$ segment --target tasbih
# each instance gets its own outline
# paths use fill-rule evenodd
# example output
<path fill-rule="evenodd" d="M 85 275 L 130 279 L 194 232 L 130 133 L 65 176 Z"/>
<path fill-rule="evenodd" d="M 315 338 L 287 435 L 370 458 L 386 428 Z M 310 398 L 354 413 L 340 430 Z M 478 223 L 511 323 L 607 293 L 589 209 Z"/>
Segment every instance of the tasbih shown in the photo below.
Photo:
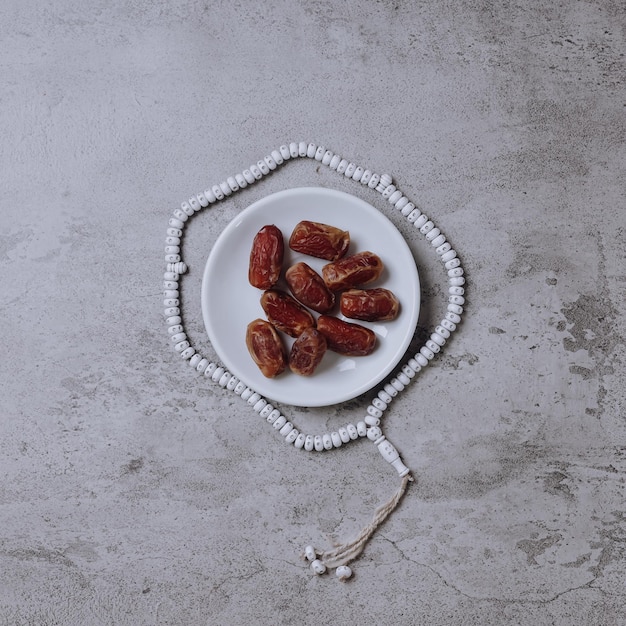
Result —
<path fill-rule="evenodd" d="M 399 503 L 412 477 L 409 469 L 403 462 L 396 448 L 384 435 L 380 425 L 383 414 L 395 397 L 407 387 L 411 381 L 440 351 L 460 322 L 464 303 L 464 272 L 458 255 L 439 228 L 394 185 L 392 177 L 386 174 L 380 175 L 355 164 L 325 148 L 312 143 L 293 142 L 281 146 L 248 168 L 182 202 L 170 218 L 165 241 L 164 306 L 168 334 L 176 352 L 199 374 L 237 395 L 270 424 L 285 441 L 296 449 L 321 452 L 341 447 L 355 440 L 366 438 L 372 441 L 384 459 L 395 468 L 402 481 L 397 493 L 377 510 L 372 520 L 354 540 L 323 552 L 309 545 L 304 550 L 304 556 L 315 574 L 324 574 L 328 568 L 336 568 L 336 577 L 343 582 L 353 575 L 348 564 L 357 558 L 370 538 Z M 320 162 L 339 174 L 381 194 L 431 244 L 446 270 L 448 279 L 448 300 L 446 313 L 423 346 L 380 389 L 367 408 L 365 416 L 355 424 L 350 423 L 330 433 L 308 434 L 300 431 L 279 409 L 221 365 L 204 357 L 191 345 L 184 329 L 179 297 L 179 282 L 188 269 L 181 257 L 180 246 L 185 224 L 193 215 L 257 181 L 291 159 L 308 158 Z"/>

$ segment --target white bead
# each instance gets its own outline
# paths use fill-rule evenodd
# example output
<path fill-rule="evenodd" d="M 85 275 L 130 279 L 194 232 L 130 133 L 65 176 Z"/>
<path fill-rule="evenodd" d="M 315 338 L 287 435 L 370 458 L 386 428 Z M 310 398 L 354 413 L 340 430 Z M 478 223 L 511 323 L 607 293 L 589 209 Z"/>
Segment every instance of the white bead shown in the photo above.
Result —
<path fill-rule="evenodd" d="M 410 382 L 410 378 L 403 372 L 398 372 L 396 375 L 397 380 L 403 385 L 403 388 L 409 384 Z"/>
<path fill-rule="evenodd" d="M 273 405 L 269 404 L 271 403 L 266 403 L 264 407 L 262 409 L 259 414 L 262 418 L 266 419 L 269 415 L 274 409 Z"/>
<path fill-rule="evenodd" d="M 441 324 L 440 324 L 435 327 L 435 332 L 437 333 L 442 337 L 447 340 L 450 336 L 450 330 L 445 327 Z"/>
<path fill-rule="evenodd" d="M 366 433 L 367 438 L 374 442 L 378 440 L 382 435 L 382 430 L 378 427 L 374 426 L 367 429 L 367 435 Z"/>
<path fill-rule="evenodd" d="M 392 396 L 387 393 L 384 389 L 381 389 L 377 394 L 380 399 L 388 405 L 392 402 Z"/>
<path fill-rule="evenodd" d="M 305 556 L 307 560 L 311 562 L 315 560 L 316 558 L 316 553 L 314 547 L 310 545 L 309 545 L 305 547 Z"/>
<path fill-rule="evenodd" d="M 248 184 L 245 178 L 242 173 L 238 173 L 236 174 L 235 175 L 235 180 L 239 188 L 243 188 L 247 187 Z"/>
<path fill-rule="evenodd" d="M 196 369 L 199 373 L 203 373 L 206 369 L 209 363 L 208 359 L 204 358 L 202 358 L 198 363 L 196 367 Z"/>
<path fill-rule="evenodd" d="M 457 252 L 453 249 L 451 249 L 441 255 L 441 259 L 444 263 L 449 261 L 457 257 Z"/>
<path fill-rule="evenodd" d="M 195 353 L 195 349 L 192 347 L 187 347 L 186 349 L 181 352 L 181 357 L 185 360 L 186 360 L 192 357 Z"/>
<path fill-rule="evenodd" d="M 178 280 L 178 276 L 176 272 L 170 271 L 166 271 L 163 276 L 164 280 L 169 281 L 176 281 Z"/>
<path fill-rule="evenodd" d="M 346 170 L 349 163 L 346 159 L 342 159 L 339 164 L 337 168 L 337 172 L 341 174 L 343 174 Z"/>
<path fill-rule="evenodd" d="M 417 361 L 415 358 L 412 358 L 408 360 L 407 365 L 416 373 L 420 371 L 421 370 L 421 366 Z"/>
<path fill-rule="evenodd" d="M 209 205 L 209 201 L 208 200 L 203 192 L 201 192 L 197 194 L 197 198 L 200 205 L 203 208 Z"/>
<path fill-rule="evenodd" d="M 253 395 L 254 391 L 254 390 L 248 387 L 246 387 L 240 395 L 241 395 L 242 400 L 246 401 Z M 207 370 L 207 374 L 209 371 L 210 365 L 208 369 Z"/>
<path fill-rule="evenodd" d="M 305 451 L 312 451 L 314 448 L 314 437 L 311 435 L 306 435 L 304 446 Z"/>
<path fill-rule="evenodd" d="M 285 436 L 291 432 L 294 428 L 293 424 L 291 422 L 287 421 L 279 430 L 279 434 L 283 436 Z"/>
<path fill-rule="evenodd" d="M 171 335 L 175 335 L 179 333 L 183 332 L 183 327 L 180 323 L 172 326 L 171 325 L 168 329 L 168 333 Z"/>
<path fill-rule="evenodd" d="M 253 174 L 250 169 L 245 169 L 242 173 L 245 179 L 248 184 L 253 184 L 256 180 L 255 176 Z"/>
<path fill-rule="evenodd" d="M 258 413 L 260 414 L 267 404 L 267 401 L 263 398 L 259 398 L 255 404 L 253 406 L 253 410 Z"/>
<path fill-rule="evenodd" d="M 394 205 L 403 197 L 403 193 L 399 190 L 396 189 L 388 198 L 389 203 Z"/>
<path fill-rule="evenodd" d="M 283 164 L 284 160 L 279 150 L 272 150 L 270 154 L 277 166 Z"/>
<path fill-rule="evenodd" d="M 346 427 L 340 427 L 338 433 L 341 439 L 342 443 L 348 443 L 351 439 Z"/>
<path fill-rule="evenodd" d="M 289 145 L 290 154 L 291 158 L 294 158 L 299 156 L 298 145 L 297 143 L 293 142 L 292 141 Z"/>
<path fill-rule="evenodd" d="M 189 215 L 180 209 L 175 209 L 173 212 L 174 217 L 181 221 L 181 222 L 185 222 L 189 219 Z"/>
<path fill-rule="evenodd" d="M 316 153 L 317 148 L 315 144 L 311 143 L 309 143 L 307 147 L 306 154 L 307 158 L 314 158 Z"/>
<path fill-rule="evenodd" d="M 329 165 L 334 155 L 332 151 L 328 150 L 324 153 L 324 155 L 322 159 L 322 164 L 327 165 Z"/>
<path fill-rule="evenodd" d="M 264 157 L 264 162 L 271 172 L 277 168 L 277 165 L 274 159 L 269 155 L 268 155 Z"/>
<path fill-rule="evenodd" d="M 288 160 L 291 156 L 291 154 L 288 146 L 283 144 L 279 148 L 281 155 L 284 160 Z"/>
<path fill-rule="evenodd" d="M 192 196 L 189 200 L 189 205 L 192 211 L 193 212 L 189 215 L 191 216 L 192 214 L 201 210 L 202 206 L 200 203 L 198 198 L 194 196 Z M 184 204 L 183 202 L 183 210 L 188 211 L 189 209 L 184 206 L 185 202 Z"/>
<path fill-rule="evenodd" d="M 263 175 L 265 175 L 269 174 L 270 170 L 270 169 L 267 164 L 263 160 L 259 160 L 258 162 L 257 160 L 257 166 Z"/>
<path fill-rule="evenodd" d="M 331 437 L 332 445 L 337 448 L 341 447 L 343 443 L 340 436 L 338 432 L 334 431 L 331 433 Z"/>
<path fill-rule="evenodd" d="M 387 187 L 393 183 L 393 180 L 391 176 L 387 174 L 383 174 L 380 178 L 380 182 L 386 187 Z"/>
<path fill-rule="evenodd" d="M 242 395 L 243 391 L 245 391 L 246 387 L 245 383 L 241 382 L 243 381 L 238 381 L 233 391 L 236 395 Z M 207 370 L 208 372 L 208 367 Z"/>
<path fill-rule="evenodd" d="M 179 237 L 177 237 L 168 236 L 165 240 L 166 245 L 179 245 L 181 240 Z"/>
<path fill-rule="evenodd" d="M 217 200 L 221 200 L 224 198 L 224 194 L 220 186 L 218 185 L 212 185 L 212 190 Z"/>
<path fill-rule="evenodd" d="M 415 228 L 421 229 L 425 224 L 429 222 L 429 218 L 424 214 L 422 214 L 415 220 L 414 224 Z"/>
<path fill-rule="evenodd" d="M 437 247 L 441 245 L 446 241 L 446 237 L 441 232 L 440 234 L 433 239 L 432 238 L 431 244 L 433 247 Z"/>
<path fill-rule="evenodd" d="M 401 391 L 404 389 L 404 385 L 396 378 L 392 378 L 390 382 L 393 388 L 397 390 L 397 391 Z"/>
<path fill-rule="evenodd" d="M 212 189 L 205 189 L 204 191 L 204 195 L 210 204 L 214 203 L 217 199 Z"/>
<path fill-rule="evenodd" d="M 456 277 L 451 277 L 449 280 L 449 284 L 453 286 L 461 286 L 465 284 L 465 278 L 462 276 L 454 276 Z"/>
<path fill-rule="evenodd" d="M 383 414 L 381 410 L 377 408 L 376 408 L 373 404 L 368 406 L 366 410 L 369 415 L 374 417 L 377 418 L 381 418 Z"/>
<path fill-rule="evenodd" d="M 437 332 L 433 332 L 430 337 L 433 342 L 440 346 L 444 346 L 446 342 L 446 338 L 441 335 L 441 334 Z"/>
<path fill-rule="evenodd" d="M 181 352 L 187 348 L 191 346 L 189 342 L 185 340 L 178 343 L 174 346 L 175 350 L 179 352 Z"/>
<path fill-rule="evenodd" d="M 220 188 L 226 197 L 232 194 L 232 191 L 230 187 L 226 181 L 223 181 L 219 183 Z"/>
<path fill-rule="evenodd" d="M 176 315 L 170 317 L 165 320 L 166 321 L 166 325 L 171 326 L 177 324 L 181 324 L 182 320 L 181 316 Z"/>
<path fill-rule="evenodd" d="M 372 400 L 372 405 L 381 411 L 384 411 L 387 407 L 388 406 L 386 402 L 385 402 L 381 399 L 377 397 Z"/>
<path fill-rule="evenodd" d="M 178 290 L 178 281 L 170 280 L 164 280 L 163 283 L 163 289 L 166 290 Z"/>
<path fill-rule="evenodd" d="M 213 373 L 211 377 L 212 381 L 217 383 L 220 379 L 221 378 L 225 371 L 223 367 L 218 367 Z"/>
<path fill-rule="evenodd" d="M 453 269 L 460 266 L 461 262 L 459 258 L 453 258 L 443 264 L 447 270 Z"/>
<path fill-rule="evenodd" d="M 171 270 L 179 274 L 183 274 L 186 273 L 187 269 L 188 269 L 186 264 L 182 261 L 178 261 L 172 265 L 172 266 Z"/>
<path fill-rule="evenodd" d="M 434 227 L 434 223 L 430 220 L 424 224 L 420 227 L 420 231 L 422 234 L 426 234 L 431 231 Z"/>
<path fill-rule="evenodd" d="M 316 435 L 314 438 L 314 447 L 316 451 L 322 451 L 324 448 L 323 440 L 321 435 Z"/>
<path fill-rule="evenodd" d="M 251 406 L 253 407 L 262 399 L 260 394 L 256 392 L 253 392 L 251 396 L 247 399 L 247 403 Z M 222 378 L 223 374 L 222 374 L 218 376 L 218 372 L 216 372 L 213 377 L 214 379 L 216 376 L 219 381 Z M 224 369 L 222 368 L 217 368 L 220 369 Z"/>
<path fill-rule="evenodd" d="M 452 304 L 463 305 L 465 302 L 465 298 L 459 295 L 450 295 L 448 299 L 448 302 Z"/>
<path fill-rule="evenodd" d="M 166 254 L 164 258 L 167 263 L 173 263 L 181 261 L 181 256 L 178 254 Z"/>
<path fill-rule="evenodd" d="M 224 388 L 227 384 L 230 379 L 231 379 L 232 375 L 230 372 L 225 371 L 219 379 L 218 382 L 219 386 L 223 387 Z"/>
<path fill-rule="evenodd" d="M 391 383 L 389 383 L 384 386 L 384 390 L 391 396 L 394 397 L 397 395 L 398 391 Z"/>
<path fill-rule="evenodd" d="M 462 287 L 458 286 L 450 286 L 448 290 L 449 294 L 456 295 L 464 295 L 465 291 L 466 290 Z"/>
<path fill-rule="evenodd" d="M 420 348 L 420 352 L 426 359 L 431 360 L 434 358 L 434 352 L 429 349 L 428 347 L 424 346 Z"/>
<path fill-rule="evenodd" d="M 173 343 L 178 343 L 186 339 L 187 337 L 185 333 L 182 331 L 172 335 L 170 338 Z M 181 329 L 183 327 L 179 325 Z"/>
<path fill-rule="evenodd" d="M 353 163 L 349 163 L 345 170 L 344 174 L 346 178 L 352 178 L 353 175 L 356 169 L 356 164 Z"/>
<path fill-rule="evenodd" d="M 440 246 L 435 249 L 436 253 L 441 256 L 447 252 L 451 249 L 451 244 L 448 242 L 446 242 Z"/>
<path fill-rule="evenodd" d="M 299 432 L 296 428 L 293 428 L 285 437 L 285 439 L 286 443 L 291 444 L 295 442 L 300 433 Z"/>
<path fill-rule="evenodd" d="M 431 339 L 430 339 L 426 341 L 425 345 L 433 354 L 437 354 L 440 350 L 440 345 L 435 342 Z"/>
<path fill-rule="evenodd" d="M 421 213 L 419 209 L 416 208 L 406 215 L 407 220 L 415 225 L 415 223 L 418 219 L 420 217 Z"/>
<path fill-rule="evenodd" d="M 178 307 L 179 303 L 179 299 L 173 298 L 168 298 L 164 299 L 163 304 L 166 307 Z"/>
<path fill-rule="evenodd" d="M 463 309 L 464 308 L 459 305 L 450 303 L 447 306 L 447 310 L 458 315 L 460 315 L 463 313 Z"/>
<path fill-rule="evenodd" d="M 346 429 L 351 440 L 355 440 L 359 437 L 356 426 L 351 423 L 346 426 Z"/>
<path fill-rule="evenodd" d="M 365 185 L 368 184 L 372 176 L 372 171 L 366 168 L 362 175 L 360 180 L 361 184 Z"/>
<path fill-rule="evenodd" d="M 263 174 L 261 170 L 258 165 L 254 164 L 251 164 L 249 168 L 255 179 L 255 180 L 259 180 L 262 178 Z"/>
<path fill-rule="evenodd" d="M 326 567 L 320 560 L 316 559 L 311 564 L 311 568 L 315 574 L 320 575 L 324 574 L 326 571 Z"/>
<path fill-rule="evenodd" d="M 396 186 L 392 184 L 390 184 L 383 190 L 382 194 L 383 198 L 389 200 L 389 199 L 396 191 Z"/>
<path fill-rule="evenodd" d="M 427 241 L 431 242 L 440 234 L 440 230 L 439 229 L 435 227 L 426 234 L 426 237 Z"/>
<path fill-rule="evenodd" d="M 332 439 L 330 433 L 325 433 L 322 437 L 323 445 L 324 449 L 329 450 L 333 448 L 333 444 Z"/>
<path fill-rule="evenodd" d="M 171 218 L 170 218 L 168 224 L 172 227 L 177 229 L 181 229 L 184 227 L 184 223 L 179 219 L 173 217 Z"/>
<path fill-rule="evenodd" d="M 406 196 L 403 195 L 395 202 L 394 206 L 397 210 L 404 211 L 402 210 L 410 204 L 411 204 Z M 412 208 L 406 213 L 408 214 Z"/>
<path fill-rule="evenodd" d="M 341 161 L 341 156 L 334 154 L 329 164 L 330 169 L 336 170 Z"/>
<path fill-rule="evenodd" d="M 266 421 L 271 424 L 273 424 L 280 416 L 280 412 L 278 409 L 274 408 L 266 418 Z"/>
<path fill-rule="evenodd" d="M 336 577 L 342 582 L 348 580 L 352 575 L 352 571 L 350 567 L 346 565 L 343 565 L 336 568 Z"/>
<path fill-rule="evenodd" d="M 235 192 L 239 190 L 239 186 L 234 176 L 229 176 L 226 181 L 231 191 L 231 192 Z"/>
<path fill-rule="evenodd" d="M 273 424 L 273 428 L 280 431 L 280 430 L 287 422 L 287 418 L 286 420 L 285 416 L 282 415 L 276 419 Z"/>
<path fill-rule="evenodd" d="M 314 158 L 318 161 L 322 161 L 323 157 L 325 153 L 325 148 L 321 146 L 318 146 L 315 153 Z"/>
<path fill-rule="evenodd" d="M 307 146 L 306 142 L 299 142 L 298 147 L 298 156 L 301 157 L 306 157 L 307 155 Z"/>
<path fill-rule="evenodd" d="M 425 367 L 428 365 L 429 361 L 421 352 L 415 355 L 415 360 L 419 363 L 421 367 Z"/>
<path fill-rule="evenodd" d="M 457 267 L 450 270 L 448 270 L 448 275 L 450 278 L 454 278 L 462 276 L 464 273 L 464 271 L 462 267 Z"/>
<path fill-rule="evenodd" d="M 403 374 L 410 379 L 414 377 L 416 372 L 415 371 L 409 364 L 404 364 L 401 369 Z"/>
<path fill-rule="evenodd" d="M 305 434 L 301 433 L 299 433 L 296 438 L 294 442 L 294 447 L 297 449 L 302 449 L 304 446 L 306 438 Z"/>
<path fill-rule="evenodd" d="M 169 254 L 173 254 L 181 252 L 180 251 L 180 246 L 176 245 L 168 245 L 164 247 L 164 252 Z"/>
<path fill-rule="evenodd" d="M 165 316 L 169 317 L 174 316 L 180 315 L 180 308 L 176 306 L 170 306 L 172 307 L 165 308 L 164 311 Z"/>
<path fill-rule="evenodd" d="M 179 237 L 179 239 L 182 235 L 182 230 L 178 228 L 170 227 L 166 230 L 167 235 L 170 236 L 175 237 Z"/>
<path fill-rule="evenodd" d="M 364 421 L 359 421 L 356 426 L 358 435 L 362 437 L 366 436 L 367 432 L 367 427 Z"/>
<path fill-rule="evenodd" d="M 372 175 L 368 183 L 368 187 L 371 188 L 376 188 L 380 180 L 380 176 L 376 173 L 372 173 Z"/>
<path fill-rule="evenodd" d="M 352 176 L 352 179 L 357 182 L 361 181 L 362 175 L 363 177 L 364 170 L 361 166 L 357 166 Z"/>
<path fill-rule="evenodd" d="M 366 415 L 364 419 L 364 423 L 365 422 L 367 426 L 379 426 L 380 424 L 380 419 L 376 418 L 371 415 Z"/>

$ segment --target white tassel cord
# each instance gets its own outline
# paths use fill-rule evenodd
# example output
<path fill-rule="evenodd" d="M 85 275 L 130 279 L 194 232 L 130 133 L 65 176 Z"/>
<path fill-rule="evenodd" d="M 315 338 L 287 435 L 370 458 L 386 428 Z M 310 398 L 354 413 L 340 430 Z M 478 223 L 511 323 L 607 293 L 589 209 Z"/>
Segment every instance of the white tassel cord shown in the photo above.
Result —
<path fill-rule="evenodd" d="M 318 554 L 318 558 L 328 567 L 338 567 L 347 564 L 357 558 L 363 550 L 368 541 L 394 510 L 401 500 L 406 490 L 409 483 L 413 481 L 413 477 L 409 474 L 403 477 L 399 489 L 389 501 L 378 508 L 372 520 L 360 533 L 354 540 L 349 543 L 337 546 L 336 548 Z"/>

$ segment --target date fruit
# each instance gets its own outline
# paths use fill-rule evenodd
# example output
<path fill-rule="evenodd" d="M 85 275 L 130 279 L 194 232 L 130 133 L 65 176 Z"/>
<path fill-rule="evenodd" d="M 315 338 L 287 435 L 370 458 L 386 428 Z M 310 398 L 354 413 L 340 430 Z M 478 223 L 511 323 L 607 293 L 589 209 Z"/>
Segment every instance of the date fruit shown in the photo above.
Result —
<path fill-rule="evenodd" d="M 300 336 L 296 339 L 292 345 L 289 357 L 289 367 L 293 372 L 302 376 L 311 376 L 319 365 L 327 349 L 327 344 L 325 336 L 315 328 L 311 327 L 304 330 Z"/>
<path fill-rule="evenodd" d="M 254 238 L 250 254 L 248 277 L 251 285 L 264 290 L 273 287 L 279 279 L 284 255 L 284 242 L 282 232 L 274 225 L 265 225 L 258 232 Z"/>
<path fill-rule="evenodd" d="M 366 321 L 388 321 L 396 318 L 399 311 L 399 301 L 391 291 L 383 288 L 373 288 L 371 289 L 351 289 L 341 293 L 340 304 L 341 313 L 346 317 Z"/>
<path fill-rule="evenodd" d="M 378 279 L 384 269 L 384 265 L 381 259 L 375 254 L 369 251 L 364 251 L 325 265 L 322 269 L 322 277 L 327 287 L 332 291 L 338 291 L 368 284 Z"/>
<path fill-rule="evenodd" d="M 333 308 L 335 301 L 335 296 L 326 286 L 321 276 L 307 264 L 302 261 L 288 268 L 285 274 L 285 278 L 292 293 L 299 302 L 319 313 L 326 313 Z"/>
<path fill-rule="evenodd" d="M 280 337 L 275 328 L 267 321 L 259 318 L 253 321 L 247 326 L 246 338 L 246 344 L 249 352 L 252 358 L 259 368 L 263 375 L 269 378 L 274 378 L 285 370 L 287 365 L 287 355 L 286 350 Z"/>
<path fill-rule="evenodd" d="M 350 356 L 366 356 L 373 352 L 376 342 L 376 334 L 370 329 L 358 324 L 345 321 L 335 317 L 327 315 L 320 315 L 317 321 L 317 328 L 326 338 L 328 349 L 343 355 Z"/>
<path fill-rule="evenodd" d="M 314 257 L 332 261 L 342 258 L 346 253 L 350 244 L 350 237 L 349 232 L 326 224 L 306 220 L 298 223 L 295 227 L 289 239 L 289 246 L 292 250 L 306 254 Z"/>
<path fill-rule="evenodd" d="M 275 328 L 283 332 L 292 337 L 298 337 L 307 328 L 315 326 L 315 320 L 312 314 L 294 298 L 285 292 L 277 289 L 272 289 L 264 292 L 261 298 L 261 305 L 266 315 L 269 322 L 273 324 Z"/>

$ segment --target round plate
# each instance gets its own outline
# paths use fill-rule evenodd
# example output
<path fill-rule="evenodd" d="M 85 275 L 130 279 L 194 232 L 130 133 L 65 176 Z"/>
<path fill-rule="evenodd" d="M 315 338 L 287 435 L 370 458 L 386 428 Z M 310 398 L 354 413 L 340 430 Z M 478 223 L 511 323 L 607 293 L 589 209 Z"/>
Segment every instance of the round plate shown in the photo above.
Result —
<path fill-rule="evenodd" d="M 222 232 L 210 253 L 204 272 L 201 294 L 202 313 L 207 332 L 213 346 L 226 368 L 248 386 L 269 400 L 304 407 L 318 407 L 340 403 L 359 396 L 380 382 L 398 363 L 408 348 L 416 327 L 420 304 L 420 289 L 418 273 L 413 256 L 404 238 L 389 219 L 363 200 L 346 193 L 319 187 L 291 189 L 276 193 L 259 200 L 240 213 Z M 391 290 L 401 303 L 398 317 L 392 321 L 371 323 L 352 320 L 372 329 L 377 334 L 377 346 L 371 355 L 359 357 L 347 357 L 328 351 L 312 377 L 303 377 L 292 373 L 288 368 L 276 378 L 270 379 L 263 376 L 248 352 L 245 339 L 247 325 L 256 318 L 266 318 L 260 303 L 261 290 L 252 287 L 248 281 L 249 256 L 254 236 L 264 225 L 274 224 L 282 231 L 285 242 L 285 255 L 281 280 L 278 287 L 287 290 L 283 271 L 296 262 L 304 261 L 319 273 L 326 261 L 291 251 L 288 240 L 296 224 L 304 219 L 336 226 L 350 232 L 351 242 L 348 255 L 367 250 L 376 253 L 386 266 L 380 278 L 367 287 L 383 287 Z M 294 340 L 282 334 L 288 350 Z M 331 313 L 345 320 L 338 310 Z"/>

